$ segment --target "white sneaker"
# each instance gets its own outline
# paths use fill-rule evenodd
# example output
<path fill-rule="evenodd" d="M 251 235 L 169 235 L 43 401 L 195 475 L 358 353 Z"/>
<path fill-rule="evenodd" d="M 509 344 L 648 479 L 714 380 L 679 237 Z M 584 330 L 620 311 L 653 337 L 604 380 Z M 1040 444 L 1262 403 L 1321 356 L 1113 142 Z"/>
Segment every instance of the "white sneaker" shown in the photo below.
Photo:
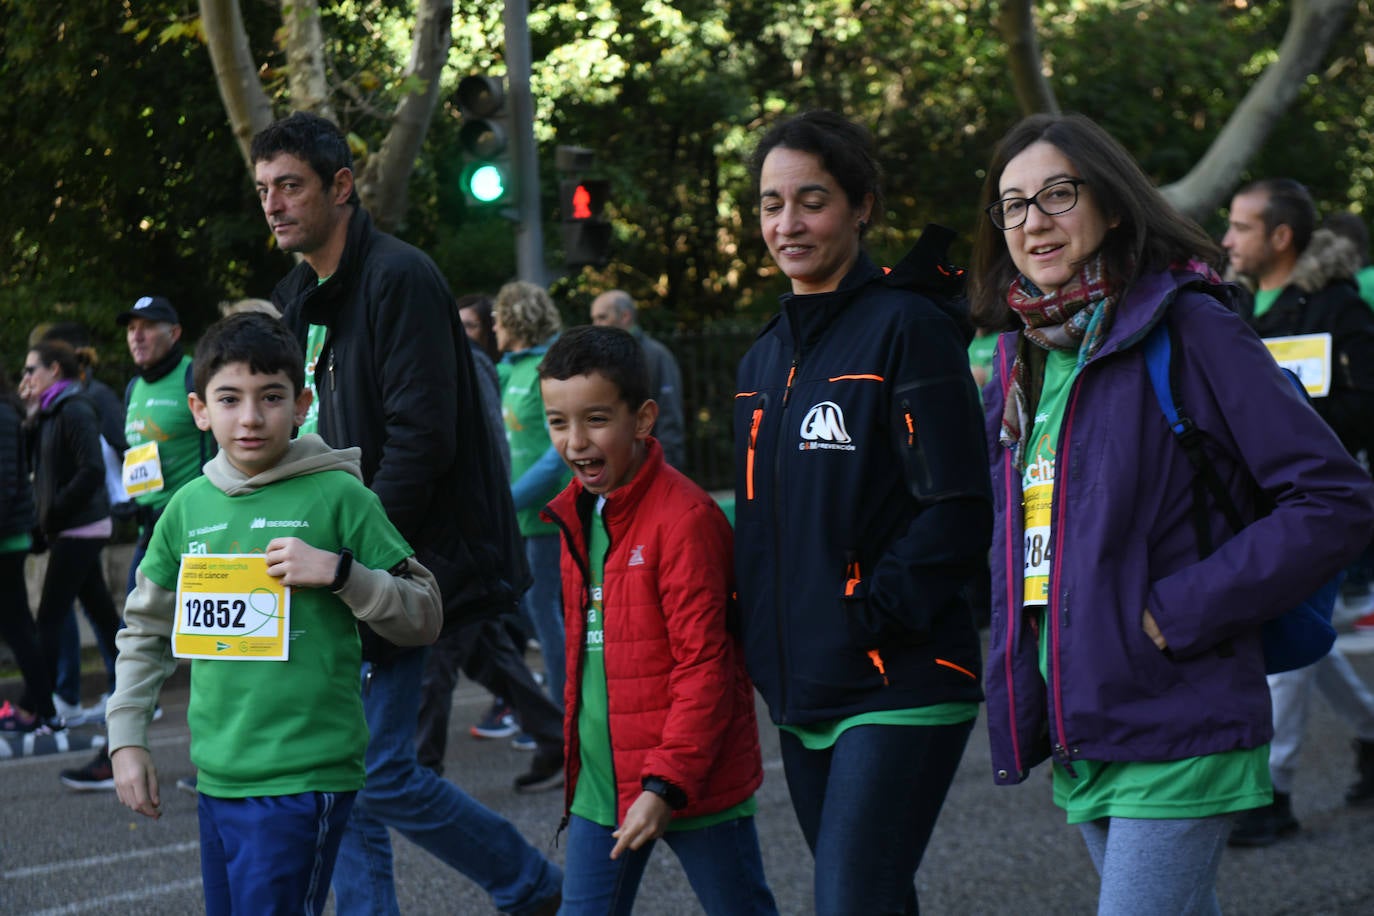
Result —
<path fill-rule="evenodd" d="M 52 694 L 52 700 L 58 714 L 70 724 L 76 724 L 74 720 L 83 718 L 83 710 L 79 703 L 75 704 L 68 703 L 56 694 Z"/>

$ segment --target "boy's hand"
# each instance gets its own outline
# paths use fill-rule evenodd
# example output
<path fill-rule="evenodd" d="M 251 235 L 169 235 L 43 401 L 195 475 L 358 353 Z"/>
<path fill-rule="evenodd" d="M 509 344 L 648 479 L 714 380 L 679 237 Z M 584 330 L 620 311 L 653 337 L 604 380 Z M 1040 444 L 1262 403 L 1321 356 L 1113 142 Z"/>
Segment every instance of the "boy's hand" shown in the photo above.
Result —
<path fill-rule="evenodd" d="M 333 583 L 340 555 L 312 547 L 297 537 L 285 537 L 272 539 L 268 544 L 265 554 L 268 574 L 281 579 L 285 585 L 293 587 L 326 587 Z"/>
<path fill-rule="evenodd" d="M 617 859 L 625 849 L 637 850 L 649 842 L 661 837 L 671 820 L 672 810 L 666 801 L 657 794 L 645 791 L 640 795 L 627 812 L 624 822 L 612 835 L 618 841 L 609 856 L 612 860 Z"/>
<path fill-rule="evenodd" d="M 160 817 L 160 796 L 156 770 L 149 751 L 144 747 L 126 746 L 115 751 L 111 756 L 112 771 L 119 800 L 127 807 L 136 812 L 155 819 Z"/>

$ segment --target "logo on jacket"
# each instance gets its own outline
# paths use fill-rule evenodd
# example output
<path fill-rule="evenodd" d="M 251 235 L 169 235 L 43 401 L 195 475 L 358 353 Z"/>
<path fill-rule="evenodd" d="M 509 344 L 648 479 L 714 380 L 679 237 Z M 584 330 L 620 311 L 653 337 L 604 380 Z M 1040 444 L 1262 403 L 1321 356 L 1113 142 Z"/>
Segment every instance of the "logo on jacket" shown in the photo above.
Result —
<path fill-rule="evenodd" d="M 270 520 L 263 517 L 256 517 L 250 521 L 250 529 L 277 528 L 306 528 L 310 527 L 309 521 L 303 520 Z"/>
<path fill-rule="evenodd" d="M 812 406 L 805 415 L 801 424 L 799 450 L 825 449 L 854 451 L 856 449 L 846 428 L 842 409 L 834 401 L 823 401 Z"/>
<path fill-rule="evenodd" d="M 632 548 L 631 555 L 626 566 L 640 566 L 645 565 L 645 560 L 643 554 L 645 544 L 637 544 Z"/>

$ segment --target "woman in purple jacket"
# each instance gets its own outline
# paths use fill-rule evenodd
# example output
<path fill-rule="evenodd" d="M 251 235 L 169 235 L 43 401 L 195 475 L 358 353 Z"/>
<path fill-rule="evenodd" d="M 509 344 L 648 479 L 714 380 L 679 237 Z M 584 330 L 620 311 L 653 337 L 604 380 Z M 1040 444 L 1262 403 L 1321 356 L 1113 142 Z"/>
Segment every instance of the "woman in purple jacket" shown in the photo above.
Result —
<path fill-rule="evenodd" d="M 1370 482 L 1320 418 L 1290 385 L 1256 336 L 1223 303 L 1210 266 L 1220 253 L 1204 232 L 1167 203 L 1116 140 L 1082 116 L 1035 115 L 1014 126 L 995 150 L 982 196 L 987 215 L 976 236 L 971 296 L 976 319 L 1002 333 L 985 395 L 987 436 L 994 490 L 993 603 L 986 688 L 994 776 L 999 784 L 1021 783 L 1034 765 L 1052 756 L 1054 800 L 1081 831 L 1101 880 L 1099 913 L 1218 913 L 1214 882 L 1233 813 L 1270 802 L 1267 747 L 1273 730 L 1259 634 L 1261 624 L 1294 606 L 1357 554 L 1374 524 Z M 1207 453 L 1249 526 L 1233 534 L 1217 506 L 1207 506 L 1214 552 L 1202 560 L 1193 523 L 1193 467 L 1166 424 L 1147 376 L 1141 343 L 1161 321 L 1172 335 L 1173 390 L 1205 437 Z"/>

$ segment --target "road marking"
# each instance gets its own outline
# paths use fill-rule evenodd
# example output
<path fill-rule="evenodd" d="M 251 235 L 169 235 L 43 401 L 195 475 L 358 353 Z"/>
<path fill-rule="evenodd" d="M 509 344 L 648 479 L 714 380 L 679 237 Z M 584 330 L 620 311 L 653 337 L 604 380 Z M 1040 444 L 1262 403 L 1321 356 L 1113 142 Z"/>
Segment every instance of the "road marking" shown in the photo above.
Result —
<path fill-rule="evenodd" d="M 199 850 L 199 841 L 190 841 L 170 845 L 82 859 L 65 861 L 16 869 L 0 873 L 0 879 L 8 880 L 53 874 L 65 870 L 108 865 L 135 859 Z"/>
<path fill-rule="evenodd" d="M 135 891 L 129 891 L 71 904 L 64 906 L 35 912 L 29 916 L 64 916 L 86 912 L 106 910 L 111 904 L 133 902 L 158 896 L 166 893 L 190 890 L 202 885 L 199 877 L 149 887 Z"/>
<path fill-rule="evenodd" d="M 97 741 L 90 747 L 64 753 L 8 758 L 0 760 L 5 768 L 11 768 L 28 765 L 49 764 L 56 760 L 62 760 L 78 755 L 89 755 L 92 751 L 104 746 L 104 736 L 97 736 Z M 190 737 L 188 732 L 183 732 L 161 736 L 155 739 L 150 739 L 149 746 L 153 749 L 165 747 L 181 746 L 189 744 Z"/>

